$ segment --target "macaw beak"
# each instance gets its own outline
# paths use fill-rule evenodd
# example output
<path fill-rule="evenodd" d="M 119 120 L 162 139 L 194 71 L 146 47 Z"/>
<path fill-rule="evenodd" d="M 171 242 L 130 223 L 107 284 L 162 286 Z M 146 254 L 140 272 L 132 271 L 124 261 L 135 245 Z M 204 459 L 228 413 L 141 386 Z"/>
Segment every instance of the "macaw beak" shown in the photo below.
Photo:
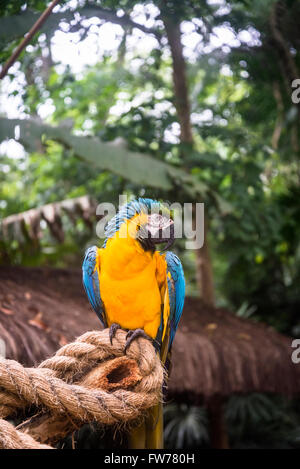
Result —
<path fill-rule="evenodd" d="M 138 239 L 142 244 L 144 248 L 149 249 L 155 250 L 155 244 L 167 243 L 166 244 L 162 251 L 164 251 L 172 246 L 174 242 L 174 221 L 163 216 L 159 214 L 153 214 L 148 216 L 148 220 L 146 224 L 140 227 L 138 234 Z"/>
<path fill-rule="evenodd" d="M 171 225 L 170 226 L 168 231 L 169 236 L 169 240 L 168 238 L 163 239 L 162 243 L 163 242 L 166 242 L 166 244 L 162 250 L 162 251 L 166 251 L 167 250 L 173 245 L 175 240 L 174 233 L 174 223 Z"/>
<path fill-rule="evenodd" d="M 163 249 L 160 250 L 162 251 L 166 251 L 173 245 L 175 240 L 174 235 L 173 237 L 169 239 Z M 173 230 L 174 232 L 174 227 Z"/>
<path fill-rule="evenodd" d="M 167 225 L 165 225 L 164 229 L 148 226 L 147 227 L 149 234 L 150 232 L 152 243 L 157 244 L 166 243 L 165 247 L 161 250 L 164 251 L 170 248 L 173 244 L 175 240 L 174 235 L 174 221 L 172 220 L 171 219 Z"/>

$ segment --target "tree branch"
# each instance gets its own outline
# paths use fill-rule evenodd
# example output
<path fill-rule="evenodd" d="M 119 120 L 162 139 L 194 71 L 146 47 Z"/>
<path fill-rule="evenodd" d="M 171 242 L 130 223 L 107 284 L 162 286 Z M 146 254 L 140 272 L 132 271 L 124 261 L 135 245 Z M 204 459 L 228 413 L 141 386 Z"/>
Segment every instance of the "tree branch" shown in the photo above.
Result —
<path fill-rule="evenodd" d="M 26 36 L 22 41 L 6 63 L 3 67 L 0 73 L 0 79 L 3 79 L 7 73 L 9 69 L 13 64 L 19 56 L 22 51 L 31 40 L 36 33 L 41 27 L 43 23 L 44 23 L 51 13 L 53 9 L 57 4 L 59 0 L 53 0 L 51 4 L 48 7 L 42 14 L 35 23 Z"/>
<path fill-rule="evenodd" d="M 29 30 L 39 17 L 39 14 L 29 10 L 22 12 L 22 15 L 17 15 L 2 17 L 0 19 L 0 39 L 2 43 L 8 43 L 19 38 L 24 36 Z M 118 17 L 116 12 L 93 5 L 94 6 L 87 6 L 75 11 L 81 15 L 79 22 L 79 24 L 81 19 L 88 19 L 94 17 L 117 24 L 127 29 L 130 28 L 136 28 L 147 34 L 152 34 L 160 41 L 163 33 L 154 28 L 148 28 L 131 20 L 130 15 L 123 15 L 122 17 Z M 41 32 L 50 33 L 56 29 L 61 21 L 65 21 L 70 24 L 73 19 L 74 21 L 74 12 L 70 11 L 52 13 L 45 24 L 41 28 Z"/>

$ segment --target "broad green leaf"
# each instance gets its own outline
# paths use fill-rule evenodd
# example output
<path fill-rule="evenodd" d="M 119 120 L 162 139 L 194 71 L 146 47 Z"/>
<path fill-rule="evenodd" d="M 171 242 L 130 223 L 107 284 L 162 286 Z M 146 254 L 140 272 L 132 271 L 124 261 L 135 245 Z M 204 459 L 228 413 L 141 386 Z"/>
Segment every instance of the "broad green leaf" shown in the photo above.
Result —
<path fill-rule="evenodd" d="M 118 175 L 138 185 L 154 187 L 167 191 L 172 189 L 174 185 L 181 186 L 191 195 L 195 196 L 204 194 L 208 189 L 206 185 L 198 181 L 194 176 L 189 174 L 183 170 L 170 165 L 145 154 L 131 152 L 121 146 L 117 146 L 113 144 L 103 143 L 98 137 L 74 136 L 66 127 L 52 127 L 36 121 L 15 119 L 0 118 L 0 141 L 9 138 L 15 138 L 15 130 L 18 126 L 20 135 L 19 140 L 29 151 L 37 151 L 41 150 L 41 141 L 54 140 L 73 150 L 75 155 L 86 162 L 101 170 L 106 170 Z"/>

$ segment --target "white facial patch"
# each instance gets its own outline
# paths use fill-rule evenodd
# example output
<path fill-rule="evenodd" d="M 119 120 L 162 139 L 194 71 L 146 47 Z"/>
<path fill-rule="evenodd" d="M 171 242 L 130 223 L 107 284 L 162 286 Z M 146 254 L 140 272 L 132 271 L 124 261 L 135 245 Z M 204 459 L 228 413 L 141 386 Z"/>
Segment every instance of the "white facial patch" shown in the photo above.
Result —
<path fill-rule="evenodd" d="M 159 237 L 159 233 L 171 226 L 175 222 L 171 219 L 169 219 L 159 214 L 152 214 L 148 216 L 148 222 L 146 226 L 146 228 L 150 233 L 152 237 Z"/>

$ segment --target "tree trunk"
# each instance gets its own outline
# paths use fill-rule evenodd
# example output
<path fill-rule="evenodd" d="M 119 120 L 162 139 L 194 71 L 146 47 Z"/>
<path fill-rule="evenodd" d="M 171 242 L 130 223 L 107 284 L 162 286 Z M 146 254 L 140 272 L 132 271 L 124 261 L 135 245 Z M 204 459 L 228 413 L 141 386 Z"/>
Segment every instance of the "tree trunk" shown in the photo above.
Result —
<path fill-rule="evenodd" d="M 188 86 L 186 74 L 186 65 L 183 53 L 183 49 L 181 41 L 180 23 L 175 23 L 162 7 L 162 16 L 172 56 L 174 93 L 175 95 L 175 103 L 179 121 L 181 132 L 180 138 L 182 143 L 190 144 L 192 148 L 194 144 L 190 115 L 191 110 L 188 92 Z M 214 306 L 215 302 L 214 297 L 213 274 L 207 236 L 205 236 L 203 247 L 196 250 L 196 277 L 202 299 L 208 304 Z"/>
<path fill-rule="evenodd" d="M 283 129 L 284 123 L 284 105 L 282 95 L 281 96 L 280 84 L 278 81 L 274 81 L 273 86 L 273 92 L 274 98 L 276 102 L 277 108 L 277 116 L 275 126 L 272 137 L 271 143 L 274 150 L 277 150 L 281 134 Z"/>
<path fill-rule="evenodd" d="M 207 220 L 205 220 L 205 224 L 204 228 L 205 232 L 204 237 L 204 244 L 202 248 L 196 249 L 196 274 L 197 282 L 201 295 L 202 300 L 207 304 L 211 306 L 215 306 L 215 297 L 214 290 L 213 273 L 212 264 L 211 260 L 207 233 L 208 233 L 207 224 Z"/>
<path fill-rule="evenodd" d="M 224 417 L 223 404 L 221 398 L 213 398 L 208 401 L 207 406 L 208 415 L 209 419 L 210 439 L 211 447 L 214 449 L 229 449 L 228 435 L 226 429 L 225 421 Z"/>
<path fill-rule="evenodd" d="M 287 96 L 290 100 L 292 82 L 299 77 L 299 71 L 295 60 L 292 54 L 289 43 L 285 39 L 282 21 L 287 14 L 287 4 L 281 0 L 279 0 L 273 4 L 269 20 L 273 39 L 284 81 L 286 89 Z M 291 130 L 291 145 L 293 150 L 296 155 L 299 155 L 299 129 L 298 125 L 299 117 L 299 108 L 296 107 L 297 116 Z"/>
<path fill-rule="evenodd" d="M 179 23 L 174 23 L 171 18 L 165 17 L 163 21 L 165 26 L 167 36 L 172 55 L 173 73 L 173 81 L 174 87 L 175 103 L 181 130 L 181 142 L 193 144 L 193 138 L 190 117 L 190 105 L 188 93 L 188 87 L 186 75 L 186 67 L 181 40 L 180 25 Z"/>

